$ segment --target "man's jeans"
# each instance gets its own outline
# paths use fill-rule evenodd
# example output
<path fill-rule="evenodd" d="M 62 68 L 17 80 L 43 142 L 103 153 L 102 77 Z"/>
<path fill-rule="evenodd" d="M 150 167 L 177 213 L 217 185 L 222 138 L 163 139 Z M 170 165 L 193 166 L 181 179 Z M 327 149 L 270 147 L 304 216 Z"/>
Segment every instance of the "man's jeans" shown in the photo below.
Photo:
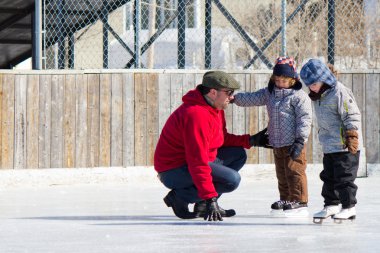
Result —
<path fill-rule="evenodd" d="M 243 147 L 223 147 L 218 149 L 217 157 L 214 162 L 208 162 L 213 172 L 211 173 L 213 180 L 214 186 L 219 196 L 223 193 L 231 192 L 237 188 L 241 180 L 240 175 L 238 172 L 243 166 L 247 160 L 247 156 Z M 188 203 L 194 203 L 203 200 L 199 198 L 198 193 L 188 169 L 187 165 L 184 166 L 160 173 L 159 173 L 158 177 L 163 184 L 168 188 L 173 189 L 179 198 Z"/>

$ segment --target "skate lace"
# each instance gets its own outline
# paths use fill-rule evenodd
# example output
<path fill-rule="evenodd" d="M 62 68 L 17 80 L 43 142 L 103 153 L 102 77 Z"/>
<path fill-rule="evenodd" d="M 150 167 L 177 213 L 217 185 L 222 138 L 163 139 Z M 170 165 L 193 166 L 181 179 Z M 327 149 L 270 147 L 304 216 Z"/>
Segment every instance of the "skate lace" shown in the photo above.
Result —
<path fill-rule="evenodd" d="M 276 201 L 276 203 L 278 203 L 280 205 L 284 205 L 288 203 L 288 201 L 280 200 Z"/>

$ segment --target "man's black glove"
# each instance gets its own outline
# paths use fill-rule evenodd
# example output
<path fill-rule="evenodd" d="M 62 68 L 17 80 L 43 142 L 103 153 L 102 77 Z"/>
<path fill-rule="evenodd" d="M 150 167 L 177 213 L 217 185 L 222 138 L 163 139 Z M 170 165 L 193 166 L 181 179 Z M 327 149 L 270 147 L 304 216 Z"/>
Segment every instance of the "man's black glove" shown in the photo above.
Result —
<path fill-rule="evenodd" d="M 294 160 L 295 160 L 300 156 L 304 146 L 304 142 L 303 139 L 296 139 L 292 146 L 290 147 L 289 152 L 290 157 Z"/>
<path fill-rule="evenodd" d="M 249 137 L 249 142 L 251 147 L 253 146 L 260 147 L 271 148 L 273 147 L 269 145 L 269 138 L 267 132 L 267 127 L 256 134 Z"/>
<path fill-rule="evenodd" d="M 213 197 L 213 198 L 206 200 L 206 213 L 204 217 L 204 220 L 213 221 L 223 221 L 222 216 L 220 212 L 216 197 Z"/>

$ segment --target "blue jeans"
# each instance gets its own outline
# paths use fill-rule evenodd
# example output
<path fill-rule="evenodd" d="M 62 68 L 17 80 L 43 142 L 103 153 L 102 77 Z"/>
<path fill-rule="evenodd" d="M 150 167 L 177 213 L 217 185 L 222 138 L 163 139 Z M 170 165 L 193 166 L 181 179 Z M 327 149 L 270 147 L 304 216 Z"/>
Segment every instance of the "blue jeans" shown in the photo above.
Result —
<path fill-rule="evenodd" d="M 247 156 L 243 147 L 223 147 L 218 149 L 217 158 L 212 162 L 208 162 L 212 170 L 212 177 L 214 186 L 219 196 L 224 193 L 231 192 L 237 188 L 240 182 L 241 178 L 238 172 L 243 166 L 247 160 Z M 168 188 L 174 190 L 177 196 L 182 200 L 188 203 L 194 203 L 202 200 L 198 195 L 198 191 L 193 182 L 193 180 L 188 170 L 187 164 L 184 166 L 166 171 L 158 174 L 158 177 L 163 184 Z"/>

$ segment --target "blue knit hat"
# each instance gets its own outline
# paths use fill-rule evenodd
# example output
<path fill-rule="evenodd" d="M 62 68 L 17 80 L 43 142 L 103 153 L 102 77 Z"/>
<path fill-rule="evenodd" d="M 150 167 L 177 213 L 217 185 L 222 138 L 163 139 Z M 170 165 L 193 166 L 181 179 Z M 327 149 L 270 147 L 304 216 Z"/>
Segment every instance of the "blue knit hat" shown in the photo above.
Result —
<path fill-rule="evenodd" d="M 291 57 L 278 57 L 276 60 L 275 65 L 273 71 L 273 75 L 278 76 L 283 76 L 292 78 L 297 79 L 299 79 L 296 68 L 296 64 L 293 58 Z"/>
<path fill-rule="evenodd" d="M 335 76 L 334 75 L 330 70 L 324 63 L 317 59 L 310 59 L 302 68 L 300 72 L 300 75 L 302 80 L 306 86 L 309 86 L 315 83 L 320 82 L 324 83 L 330 86 L 330 87 L 334 87 L 335 86 L 337 81 Z"/>

